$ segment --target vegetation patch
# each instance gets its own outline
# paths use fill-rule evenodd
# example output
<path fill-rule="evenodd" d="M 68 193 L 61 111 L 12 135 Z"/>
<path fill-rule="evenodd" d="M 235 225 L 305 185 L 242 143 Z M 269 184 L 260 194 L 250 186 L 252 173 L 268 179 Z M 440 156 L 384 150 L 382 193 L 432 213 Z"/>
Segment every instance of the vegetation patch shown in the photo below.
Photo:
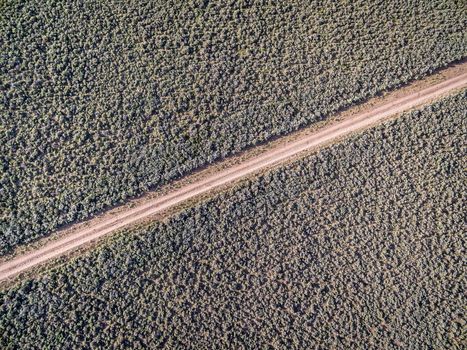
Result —
<path fill-rule="evenodd" d="M 467 45 L 466 2 L 453 0 L 391 1 L 307 1 L 150 1 L 3 1 L 0 17 L 0 224 L 0 255 L 6 254 L 15 247 L 46 235 L 60 226 L 81 219 L 151 188 L 155 188 L 192 170 L 250 146 L 323 119 L 332 112 L 427 73 L 465 56 Z"/>
<path fill-rule="evenodd" d="M 465 251 L 464 218 L 466 150 L 465 146 L 467 95 L 465 91 L 380 126 L 286 166 L 268 172 L 173 217 L 166 223 L 155 223 L 146 230 L 135 232 L 50 273 L 4 291 L 0 295 L 0 346 L 5 349 L 70 348 L 256 348 L 423 349 L 460 349 L 465 338 L 465 276 L 463 267 Z"/>

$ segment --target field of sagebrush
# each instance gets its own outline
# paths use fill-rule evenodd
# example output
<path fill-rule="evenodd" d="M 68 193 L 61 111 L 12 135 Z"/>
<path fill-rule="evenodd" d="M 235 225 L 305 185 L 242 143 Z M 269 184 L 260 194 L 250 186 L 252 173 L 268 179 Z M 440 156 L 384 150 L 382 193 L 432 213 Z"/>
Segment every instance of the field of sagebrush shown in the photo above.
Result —
<path fill-rule="evenodd" d="M 71 1 L 11 1 L 2 1 L 0 15 L 0 109 L 0 256 L 16 247 L 46 235 L 61 225 L 86 218 L 96 212 L 185 174 L 195 168 L 250 146 L 320 120 L 339 109 L 463 58 L 467 51 L 467 12 L 465 2 L 451 0 L 393 1 L 348 1 L 337 4 L 333 1 L 285 1 L 274 4 L 266 1 Z"/>
<path fill-rule="evenodd" d="M 247 181 L 230 190 L 173 217 L 165 223 L 154 223 L 141 232 L 133 232 L 44 276 L 24 282 L 0 293 L 0 344 L 4 349 L 61 348 L 132 348 L 165 346 L 169 348 L 284 348 L 395 349 L 460 349 L 465 330 L 465 276 L 462 271 L 465 248 L 463 205 L 467 191 L 464 170 L 466 166 L 467 95 L 465 91 L 320 151 Z"/>

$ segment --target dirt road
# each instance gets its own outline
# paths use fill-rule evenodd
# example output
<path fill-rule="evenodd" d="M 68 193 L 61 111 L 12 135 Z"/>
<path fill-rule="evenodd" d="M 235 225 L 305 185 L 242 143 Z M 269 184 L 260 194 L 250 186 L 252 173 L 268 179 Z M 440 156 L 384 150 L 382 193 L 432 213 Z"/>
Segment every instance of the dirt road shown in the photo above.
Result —
<path fill-rule="evenodd" d="M 460 74 L 422 90 L 400 97 L 395 100 L 367 111 L 361 112 L 341 121 L 324 127 L 291 142 L 281 144 L 257 156 L 222 170 L 216 172 L 157 198 L 152 199 L 98 221 L 95 225 L 90 220 L 90 225 L 78 229 L 73 232 L 34 250 L 15 257 L 0 264 L 0 282 L 42 263 L 60 256 L 94 240 L 124 227 L 131 225 L 209 191 L 226 185 L 278 163 L 283 162 L 300 153 L 326 144 L 353 133 L 370 127 L 392 116 L 467 86 L 467 75 L 466 70 L 461 70 Z"/>

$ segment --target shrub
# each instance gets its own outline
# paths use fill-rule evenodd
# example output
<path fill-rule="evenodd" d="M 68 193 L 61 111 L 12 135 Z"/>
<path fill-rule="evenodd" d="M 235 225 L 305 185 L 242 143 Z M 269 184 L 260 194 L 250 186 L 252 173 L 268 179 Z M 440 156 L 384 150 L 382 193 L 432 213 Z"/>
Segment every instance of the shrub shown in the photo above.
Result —
<path fill-rule="evenodd" d="M 165 223 L 154 223 L 142 231 L 124 235 L 118 240 L 69 263 L 44 276 L 23 283 L 0 294 L 0 344 L 4 348 L 159 348 L 318 348 L 366 349 L 401 348 L 461 348 L 465 313 L 465 280 L 462 274 L 465 241 L 463 234 L 463 205 L 466 191 L 465 172 L 466 91 L 366 132 L 288 165 L 268 172 L 173 217 Z"/>
<path fill-rule="evenodd" d="M 0 255 L 10 251 L 16 246 L 44 236 L 61 225 L 83 219 L 110 206 L 181 176 L 196 168 L 271 138 L 313 123 L 344 107 L 418 77 L 466 56 L 466 4 L 458 1 L 353 1 L 335 5 L 335 1 L 284 1 L 272 3 L 261 1 L 82 1 L 10 1 L 5 2 L 0 21 L 1 126 L 0 141 L 1 186 Z"/>

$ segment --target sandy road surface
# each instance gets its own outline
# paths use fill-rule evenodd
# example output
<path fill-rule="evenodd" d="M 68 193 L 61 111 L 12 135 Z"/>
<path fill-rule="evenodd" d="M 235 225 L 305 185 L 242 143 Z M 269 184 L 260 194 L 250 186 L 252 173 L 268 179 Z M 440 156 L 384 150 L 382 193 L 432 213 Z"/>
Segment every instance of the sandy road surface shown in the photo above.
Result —
<path fill-rule="evenodd" d="M 360 130 L 368 128 L 389 117 L 445 95 L 454 90 L 460 89 L 467 86 L 467 73 L 463 69 L 460 74 L 417 92 L 403 96 L 393 101 L 322 128 L 311 134 L 295 140 L 289 143 L 281 144 L 253 158 L 214 173 L 166 194 L 121 212 L 107 219 L 102 220 L 94 225 L 81 228 L 43 246 L 15 257 L 0 264 L 0 282 L 51 259 L 58 257 L 94 240 L 126 226 L 133 224 L 176 205 L 219 187 L 228 184 L 295 156 L 300 153 L 328 143 Z"/>

